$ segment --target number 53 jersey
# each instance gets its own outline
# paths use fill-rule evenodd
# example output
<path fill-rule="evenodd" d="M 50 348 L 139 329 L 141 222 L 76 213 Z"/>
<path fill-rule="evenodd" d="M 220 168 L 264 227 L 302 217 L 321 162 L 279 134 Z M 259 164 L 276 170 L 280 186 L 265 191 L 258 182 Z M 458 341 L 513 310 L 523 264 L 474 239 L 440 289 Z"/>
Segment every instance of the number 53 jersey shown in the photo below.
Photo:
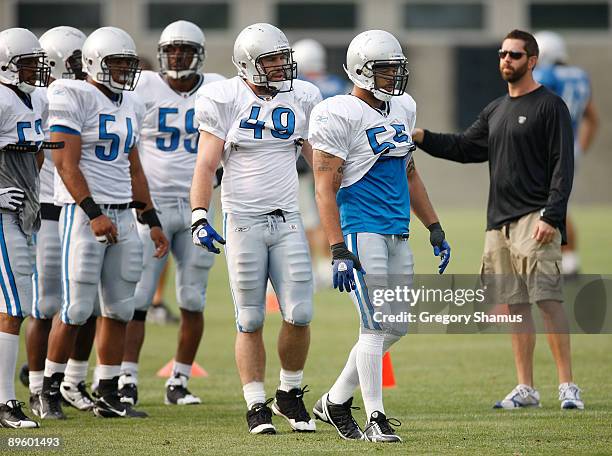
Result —
<path fill-rule="evenodd" d="M 88 82 L 75 80 L 55 80 L 48 89 L 49 105 L 49 123 L 51 132 L 58 131 L 81 136 L 81 157 L 79 167 L 86 180 L 94 200 L 99 204 L 120 204 L 132 201 L 132 190 L 130 172 L 129 153 L 138 143 L 145 107 L 134 92 L 124 92 L 113 102 L 99 89 Z M 56 170 L 54 201 L 58 204 L 75 203 Z"/>
<path fill-rule="evenodd" d="M 225 141 L 222 163 L 224 168 L 221 196 L 224 213 L 247 215 L 261 215 L 279 209 L 288 212 L 299 211 L 297 194 L 298 184 L 296 161 L 301 151 L 302 141 L 308 138 L 308 119 L 313 108 L 321 99 L 321 92 L 313 84 L 298 80 L 293 80 L 293 90 L 276 94 L 272 99 L 265 100 L 257 96 L 240 77 L 205 85 L 199 90 L 196 100 L 196 117 L 200 130 L 208 132 Z"/>
<path fill-rule="evenodd" d="M 345 235 L 353 233 L 403 234 L 408 233 L 410 216 L 410 204 L 406 168 L 415 147 L 410 136 L 416 122 L 416 104 L 410 95 L 405 94 L 394 98 L 380 109 L 375 109 L 362 100 L 352 95 L 339 95 L 327 99 L 315 107 L 310 118 L 310 143 L 313 148 L 344 159 L 342 183 L 337 196 L 342 231 Z"/>

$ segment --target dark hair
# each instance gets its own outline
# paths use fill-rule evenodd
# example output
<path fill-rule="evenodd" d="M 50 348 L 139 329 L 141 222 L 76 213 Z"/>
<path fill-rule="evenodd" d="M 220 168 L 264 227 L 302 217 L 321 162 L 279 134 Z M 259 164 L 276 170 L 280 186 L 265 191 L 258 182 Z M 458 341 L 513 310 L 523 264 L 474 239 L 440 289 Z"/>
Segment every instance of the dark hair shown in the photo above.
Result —
<path fill-rule="evenodd" d="M 514 29 L 505 36 L 504 40 L 509 39 L 518 39 L 524 41 L 525 45 L 524 46 L 525 51 L 528 57 L 533 56 L 539 56 L 539 48 L 536 40 L 534 36 L 530 33 L 522 30 Z"/>

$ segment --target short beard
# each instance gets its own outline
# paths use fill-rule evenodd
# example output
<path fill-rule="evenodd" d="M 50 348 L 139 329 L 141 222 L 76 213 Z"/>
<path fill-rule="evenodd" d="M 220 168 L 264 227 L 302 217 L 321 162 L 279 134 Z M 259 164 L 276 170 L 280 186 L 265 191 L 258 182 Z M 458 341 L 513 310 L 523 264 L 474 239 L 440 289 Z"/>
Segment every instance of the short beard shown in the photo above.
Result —
<path fill-rule="evenodd" d="M 528 63 L 525 63 L 523 66 L 519 67 L 515 70 L 509 75 L 505 75 L 503 71 L 504 70 L 500 70 L 502 78 L 503 79 L 507 82 L 510 83 L 514 83 L 519 81 L 526 74 L 528 67 Z"/>

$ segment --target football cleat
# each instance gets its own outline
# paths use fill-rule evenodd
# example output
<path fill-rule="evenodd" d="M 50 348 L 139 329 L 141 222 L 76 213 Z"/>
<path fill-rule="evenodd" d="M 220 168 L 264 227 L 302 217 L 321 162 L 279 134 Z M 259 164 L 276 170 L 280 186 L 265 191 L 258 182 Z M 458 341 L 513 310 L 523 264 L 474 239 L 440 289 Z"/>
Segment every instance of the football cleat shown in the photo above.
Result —
<path fill-rule="evenodd" d="M 26 387 L 29 387 L 29 368 L 27 363 L 24 363 L 21 367 L 19 373 L 19 379 L 22 384 Z"/>
<path fill-rule="evenodd" d="M 42 419 L 64 420 L 66 417 L 61 406 L 61 393 L 57 390 L 51 390 L 53 391 L 43 392 L 36 395 L 34 402 L 32 396 L 30 399 L 30 405 L 32 410 L 35 415 Z"/>
<path fill-rule="evenodd" d="M 509 409 L 507 410 L 529 407 L 541 407 L 540 396 L 536 389 L 524 384 L 518 384 L 502 401 L 498 401 L 493 407 L 495 409 Z"/>
<path fill-rule="evenodd" d="M 401 422 L 399 420 L 392 418 L 387 418 L 384 413 L 378 411 L 374 411 L 371 416 L 369 421 L 364 429 L 364 439 L 371 442 L 388 443 L 399 443 L 403 441 L 395 432 L 391 425 L 397 426 L 401 426 Z"/>
<path fill-rule="evenodd" d="M 573 383 L 563 383 L 559 385 L 559 399 L 561 402 L 561 409 L 575 409 L 584 410 L 584 403 L 581 399 L 580 395 L 581 391 L 577 385 Z"/>
<path fill-rule="evenodd" d="M 327 392 L 317 401 L 313 409 L 313 413 L 316 418 L 335 427 L 338 433 L 343 439 L 350 440 L 360 440 L 364 439 L 364 435 L 356 421 L 353 418 L 351 410 L 359 408 L 352 406 L 353 397 L 342 404 L 335 404 L 329 401 Z"/>
<path fill-rule="evenodd" d="M 4 404 L 0 404 L 0 427 L 16 429 L 33 428 L 38 428 L 40 424 L 25 415 L 22 409 L 24 403 L 16 400 L 9 400 Z"/>
<path fill-rule="evenodd" d="M 275 399 L 271 408 L 275 415 L 284 417 L 294 431 L 301 432 L 312 432 L 316 431 L 316 426 L 315 421 L 311 418 L 306 409 L 303 400 L 303 394 L 309 391 L 305 388 L 294 388 L 287 392 L 280 390 L 276 391 Z"/>
<path fill-rule="evenodd" d="M 60 392 L 65 402 L 69 405 L 81 411 L 87 411 L 93 409 L 93 400 L 87 391 L 84 380 L 77 385 L 69 382 L 63 381 L 60 385 Z"/>
<path fill-rule="evenodd" d="M 121 401 L 134 406 L 138 403 L 138 393 L 137 384 L 135 383 L 131 374 L 124 374 L 119 377 L 118 385 Z"/>
<path fill-rule="evenodd" d="M 94 415 L 105 418 L 144 418 L 148 416 L 145 412 L 136 410 L 132 408 L 131 404 L 124 402 L 117 392 L 112 392 L 102 397 L 95 401 L 93 409 Z"/>
<path fill-rule="evenodd" d="M 254 404 L 247 412 L 246 416 L 250 434 L 276 434 L 276 430 L 272 423 L 272 412 L 268 406 L 269 403 L 273 401 L 272 398 L 263 403 Z"/>
<path fill-rule="evenodd" d="M 165 404 L 168 405 L 190 405 L 201 404 L 201 399 L 190 392 L 187 388 L 187 383 L 188 379 L 185 375 L 177 374 L 168 379 L 166 383 Z"/>

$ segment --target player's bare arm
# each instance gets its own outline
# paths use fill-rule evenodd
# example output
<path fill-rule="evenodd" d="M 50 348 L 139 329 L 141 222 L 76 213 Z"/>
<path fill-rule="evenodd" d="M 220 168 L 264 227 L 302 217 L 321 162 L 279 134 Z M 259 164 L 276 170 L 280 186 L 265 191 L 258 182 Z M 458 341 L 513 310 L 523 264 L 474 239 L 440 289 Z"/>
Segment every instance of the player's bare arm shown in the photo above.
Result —
<path fill-rule="evenodd" d="M 190 195 L 190 200 L 192 209 L 199 208 L 204 208 L 208 211 L 212 194 L 216 171 L 220 163 L 224 148 L 225 141 L 210 133 L 201 130 L 198 145 L 198 154 L 193 177 Z"/>
<path fill-rule="evenodd" d="M 313 151 L 312 147 L 308 141 L 304 140 L 301 153 L 304 158 L 312 170 L 313 168 Z"/>
<path fill-rule="evenodd" d="M 133 200 L 145 204 L 144 209 L 137 209 L 139 219 L 150 227 L 150 235 L 151 239 L 155 245 L 156 250 L 154 256 L 156 258 L 160 258 L 168 254 L 169 242 L 162 230 L 161 224 L 154 209 L 150 195 L 147 181 L 139 158 L 138 149 L 134 146 L 130 152 L 129 156 L 131 181 L 132 186 Z"/>
<path fill-rule="evenodd" d="M 118 234 L 116 227 L 108 217 L 102 213 L 91 197 L 91 193 L 86 180 L 81 171 L 79 166 L 81 155 L 81 135 L 69 134 L 61 132 L 51 132 L 51 141 L 64 143 L 64 148 L 54 150 L 52 155 L 56 168 L 66 187 L 76 202 L 81 206 L 85 202 L 86 207 L 84 209 L 90 218 L 90 225 L 92 230 L 97 238 L 106 238 L 107 241 L 112 244 L 116 243 Z"/>
<path fill-rule="evenodd" d="M 424 225 L 427 227 L 434 223 L 439 222 L 438 217 L 431 203 L 424 183 L 421 178 L 415 165 L 414 159 L 412 157 L 409 162 L 406 170 L 408 181 L 411 204 L 411 208 L 414 213 Z"/>
<path fill-rule="evenodd" d="M 315 196 L 320 215 L 321 223 L 325 231 L 330 245 L 333 245 L 344 242 L 340 221 L 339 212 L 336 200 L 336 195 L 340 187 L 342 181 L 344 160 L 331 154 L 315 149 L 313 152 L 313 169 L 315 181 Z"/>
<path fill-rule="evenodd" d="M 40 151 L 36 153 L 36 157 L 37 165 L 39 172 L 42 167 L 45 159 L 44 153 L 41 149 Z"/>
<path fill-rule="evenodd" d="M 599 116 L 592 98 L 588 103 L 585 109 L 578 133 L 578 139 L 582 153 L 586 153 L 591 146 L 594 138 L 599 128 Z"/>

